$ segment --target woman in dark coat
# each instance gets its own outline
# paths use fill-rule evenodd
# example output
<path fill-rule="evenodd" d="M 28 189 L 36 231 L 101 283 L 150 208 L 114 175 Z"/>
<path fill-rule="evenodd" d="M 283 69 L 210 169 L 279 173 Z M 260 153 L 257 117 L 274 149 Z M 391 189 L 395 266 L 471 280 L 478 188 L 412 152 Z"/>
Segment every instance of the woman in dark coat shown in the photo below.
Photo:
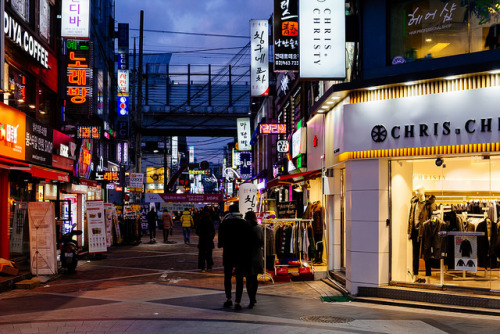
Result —
<path fill-rule="evenodd" d="M 258 286 L 258 281 L 257 276 L 263 272 L 263 250 L 262 248 L 264 244 L 262 226 L 258 225 L 255 212 L 250 211 L 245 214 L 245 219 L 252 225 L 252 230 L 250 252 L 250 262 L 247 269 L 246 282 L 246 288 L 250 300 L 249 309 L 253 308 L 256 302 L 256 297 Z"/>
<path fill-rule="evenodd" d="M 208 208 L 206 206 L 202 211 L 198 223 L 196 227 L 196 233 L 199 237 L 199 241 L 198 246 L 199 250 L 198 263 L 198 267 L 203 273 L 206 269 L 210 271 L 213 265 L 212 251 L 214 247 L 214 243 L 213 240 L 215 236 L 215 231 L 212 219 Z"/>

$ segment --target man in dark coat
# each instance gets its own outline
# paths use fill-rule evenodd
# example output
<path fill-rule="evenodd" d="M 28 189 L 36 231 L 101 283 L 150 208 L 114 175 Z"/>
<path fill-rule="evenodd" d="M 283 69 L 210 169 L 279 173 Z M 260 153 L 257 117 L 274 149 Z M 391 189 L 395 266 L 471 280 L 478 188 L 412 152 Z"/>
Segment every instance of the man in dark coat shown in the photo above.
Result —
<path fill-rule="evenodd" d="M 247 221 L 243 219 L 243 215 L 239 212 L 239 208 L 238 204 L 234 204 L 229 207 L 229 211 L 220 224 L 218 238 L 218 247 L 223 249 L 224 283 L 225 293 L 227 299 L 223 306 L 227 308 L 232 307 L 232 285 L 231 280 L 234 269 L 236 280 L 235 310 L 241 310 L 240 304 L 243 291 L 243 277 L 249 264 L 250 252 L 251 225 Z"/>
<path fill-rule="evenodd" d="M 156 212 L 155 212 L 154 208 L 151 207 L 150 211 L 147 213 L 146 218 L 148 223 L 148 227 L 150 235 L 150 243 L 153 243 L 157 241 L 155 239 L 156 235 L 156 226 L 158 217 Z"/>

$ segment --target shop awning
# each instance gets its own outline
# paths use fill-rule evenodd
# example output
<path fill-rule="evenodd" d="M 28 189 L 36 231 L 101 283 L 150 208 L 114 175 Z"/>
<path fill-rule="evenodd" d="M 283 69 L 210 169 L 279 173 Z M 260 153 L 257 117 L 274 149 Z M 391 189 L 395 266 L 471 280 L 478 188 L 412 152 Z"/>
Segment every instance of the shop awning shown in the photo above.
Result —
<path fill-rule="evenodd" d="M 30 168 L 30 172 L 34 178 L 35 177 L 49 179 L 51 180 L 63 182 L 70 182 L 69 175 L 68 173 L 62 172 L 47 168 L 31 165 Z"/>
<path fill-rule="evenodd" d="M 266 188 L 268 189 L 281 185 L 288 184 L 292 184 L 298 182 L 306 181 L 313 178 L 320 176 L 321 172 L 321 170 L 313 170 L 315 171 L 310 171 L 301 173 L 284 175 L 280 176 L 277 178 L 269 182 L 268 183 Z"/>

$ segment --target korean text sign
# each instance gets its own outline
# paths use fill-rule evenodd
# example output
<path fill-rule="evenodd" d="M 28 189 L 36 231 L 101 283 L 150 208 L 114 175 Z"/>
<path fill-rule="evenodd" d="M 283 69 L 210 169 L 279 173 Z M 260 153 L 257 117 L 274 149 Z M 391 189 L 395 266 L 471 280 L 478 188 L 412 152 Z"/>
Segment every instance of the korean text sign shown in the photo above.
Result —
<path fill-rule="evenodd" d="M 251 150 L 250 140 L 251 138 L 250 119 L 248 118 L 238 118 L 237 121 L 238 143 L 238 149 L 241 151 L 246 151 Z"/>
<path fill-rule="evenodd" d="M 269 62 L 268 57 L 269 47 L 268 43 L 269 37 L 269 29 L 267 20 L 250 20 L 251 28 L 251 96 L 268 96 L 269 92 Z"/>
<path fill-rule="evenodd" d="M 90 0 L 63 0 L 61 8 L 62 19 L 61 20 L 61 37 L 66 38 L 78 38 L 89 39 L 89 27 L 90 5 Z"/>
<path fill-rule="evenodd" d="M 299 31 L 298 0 L 274 0 L 274 56 L 274 72 L 299 72 Z"/>

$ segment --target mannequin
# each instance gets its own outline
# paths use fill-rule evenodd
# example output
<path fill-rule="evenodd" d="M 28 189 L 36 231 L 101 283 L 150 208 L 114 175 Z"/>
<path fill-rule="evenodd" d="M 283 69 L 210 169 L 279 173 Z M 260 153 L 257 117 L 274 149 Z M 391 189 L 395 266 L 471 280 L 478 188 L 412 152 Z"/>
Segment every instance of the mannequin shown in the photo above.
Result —
<path fill-rule="evenodd" d="M 415 188 L 415 195 L 410 202 L 410 210 L 408 224 L 408 237 L 412 242 L 412 263 L 413 279 L 414 283 L 418 280 L 420 251 L 420 231 L 422 224 L 430 218 L 431 214 L 431 205 L 434 201 L 435 197 L 433 195 L 428 198 L 425 194 L 425 189 L 422 185 Z"/>
<path fill-rule="evenodd" d="M 312 210 L 312 218 L 313 220 L 312 225 L 314 236 L 314 240 L 317 246 L 315 259 L 314 262 L 315 264 L 319 264 L 323 263 L 323 237 L 325 221 L 325 211 L 320 202 L 318 201 L 313 203 Z"/>
<path fill-rule="evenodd" d="M 420 229 L 421 251 L 423 257 L 425 261 L 426 276 L 431 276 L 432 267 L 439 267 L 439 260 L 442 256 L 443 242 L 444 239 L 438 233 L 447 230 L 447 224 L 441 220 L 440 212 L 437 209 L 436 204 L 432 203 L 431 206 L 431 210 L 432 214 L 430 219 L 423 223 Z"/>

